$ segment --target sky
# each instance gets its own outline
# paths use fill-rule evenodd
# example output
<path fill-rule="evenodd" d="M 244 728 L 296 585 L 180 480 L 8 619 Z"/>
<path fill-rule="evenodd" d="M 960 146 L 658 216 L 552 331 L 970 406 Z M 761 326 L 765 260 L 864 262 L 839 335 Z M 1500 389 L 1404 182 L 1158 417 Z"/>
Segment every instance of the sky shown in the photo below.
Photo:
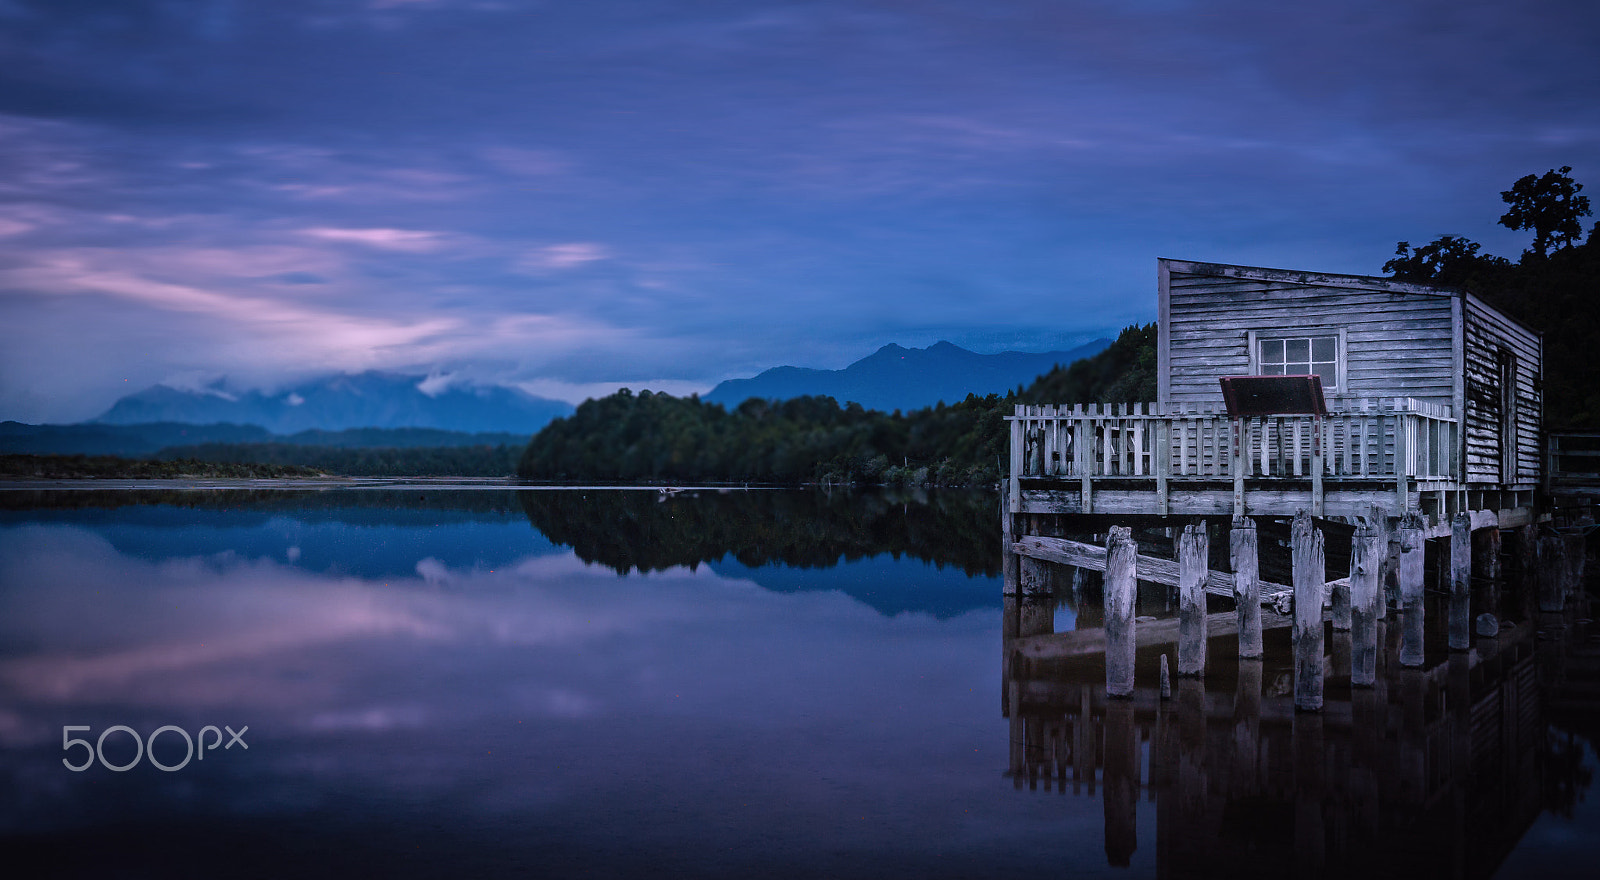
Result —
<path fill-rule="evenodd" d="M 838 369 L 890 342 L 921 348 L 943 339 L 980 352 L 1062 350 L 1155 317 L 1157 257 L 1377 275 L 1397 243 L 1458 233 L 1514 258 L 1530 236 L 1498 227 L 1500 192 L 1521 176 L 1571 164 L 1573 178 L 1600 186 L 1600 7 L 1586 0 L 1288 3 L 1166 0 L 945 0 L 829 2 L 584 0 L 0 0 L 0 419 L 61 423 L 93 418 L 122 395 L 156 384 L 272 389 L 318 375 L 374 369 L 430 375 L 440 382 L 508 384 L 574 402 L 624 386 L 687 394 L 779 364 Z"/>

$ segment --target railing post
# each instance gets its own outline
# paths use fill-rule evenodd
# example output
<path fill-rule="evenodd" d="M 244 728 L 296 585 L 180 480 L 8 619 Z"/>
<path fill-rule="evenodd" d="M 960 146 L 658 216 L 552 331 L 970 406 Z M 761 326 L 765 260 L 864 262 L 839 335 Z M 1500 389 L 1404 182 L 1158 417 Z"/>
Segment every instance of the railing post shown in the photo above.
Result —
<path fill-rule="evenodd" d="M 1411 418 L 1401 411 L 1401 401 L 1397 398 L 1394 402 L 1395 446 L 1395 468 L 1397 503 L 1397 510 L 1402 516 L 1410 511 L 1408 478 L 1411 473 L 1411 443 L 1408 435 L 1411 427 Z"/>
<path fill-rule="evenodd" d="M 1171 421 L 1164 416 L 1152 422 L 1153 427 L 1152 464 L 1155 474 L 1158 512 L 1162 517 L 1169 514 L 1168 479 L 1171 458 L 1170 449 Z"/>
<path fill-rule="evenodd" d="M 1245 420 L 1241 417 L 1233 417 L 1229 419 L 1233 438 L 1231 467 L 1233 479 L 1233 515 L 1236 520 L 1246 515 L 1245 506 L 1244 480 L 1249 456 L 1249 441 Z"/>
<path fill-rule="evenodd" d="M 1095 443 L 1095 438 L 1090 419 L 1084 413 L 1082 404 L 1074 407 L 1076 413 L 1080 415 L 1077 425 L 1078 436 L 1075 451 L 1075 461 L 1080 475 L 1081 497 L 1081 513 L 1088 514 L 1092 512 L 1091 501 L 1092 484 L 1091 473 Z"/>
<path fill-rule="evenodd" d="M 1325 439 L 1323 435 L 1325 424 L 1322 416 L 1313 416 L 1311 422 L 1311 443 L 1312 515 L 1318 517 L 1324 516 L 1324 481 L 1323 467 Z"/>

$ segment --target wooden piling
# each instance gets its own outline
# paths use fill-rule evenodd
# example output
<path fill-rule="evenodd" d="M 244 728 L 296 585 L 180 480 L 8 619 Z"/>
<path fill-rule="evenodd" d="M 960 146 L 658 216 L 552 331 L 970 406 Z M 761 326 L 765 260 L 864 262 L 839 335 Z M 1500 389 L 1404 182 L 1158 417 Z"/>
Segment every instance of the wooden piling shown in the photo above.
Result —
<path fill-rule="evenodd" d="M 1566 602 L 1569 566 L 1566 543 L 1561 536 L 1540 537 L 1537 542 L 1537 561 L 1538 605 L 1541 612 L 1558 612 L 1563 610 Z"/>
<path fill-rule="evenodd" d="M 1360 517 L 1352 541 L 1350 572 L 1351 629 L 1352 651 L 1351 684 L 1355 687 L 1371 687 L 1375 684 L 1378 648 L 1377 633 L 1377 613 L 1381 603 L 1379 576 L 1381 565 L 1378 531 L 1370 519 Z"/>
<path fill-rule="evenodd" d="M 1537 567 L 1537 557 L 1538 543 L 1537 526 L 1528 523 L 1517 530 L 1517 536 L 1519 572 L 1525 579 L 1530 577 Z"/>
<path fill-rule="evenodd" d="M 1500 579 L 1501 571 L 1502 537 L 1499 527 L 1479 529 L 1472 535 L 1473 549 L 1473 564 L 1474 574 L 1492 581 Z"/>
<path fill-rule="evenodd" d="M 1178 648 L 1177 672 L 1179 676 L 1202 677 L 1205 669 L 1207 640 L 1205 583 L 1207 578 L 1209 553 L 1207 532 L 1204 525 L 1191 524 L 1185 527 L 1178 544 L 1180 611 L 1180 632 Z"/>
<path fill-rule="evenodd" d="M 1019 568 L 1019 557 L 1012 549 L 1014 538 L 1013 515 L 1009 503 L 1009 494 L 1001 498 L 1002 548 L 1003 594 L 1017 595 L 1020 575 Z"/>
<path fill-rule="evenodd" d="M 1300 711 L 1319 711 L 1323 703 L 1323 662 L 1324 646 L 1322 612 L 1323 589 L 1325 581 L 1325 547 L 1322 532 L 1314 527 L 1312 518 L 1303 509 L 1294 518 L 1291 531 L 1294 602 L 1293 644 L 1295 661 L 1294 672 L 1295 707 Z"/>
<path fill-rule="evenodd" d="M 1386 508 L 1382 505 L 1372 505 L 1370 509 L 1372 524 L 1377 536 L 1377 545 L 1378 556 L 1375 564 L 1377 589 L 1376 619 L 1382 621 L 1386 619 L 1389 600 L 1387 593 L 1389 576 L 1398 560 L 1391 558 L 1390 543 L 1394 537 L 1393 528 Z"/>
<path fill-rule="evenodd" d="M 1230 538 L 1230 555 L 1234 578 L 1234 597 L 1238 621 L 1239 643 L 1238 652 L 1239 658 L 1260 658 L 1263 654 L 1259 586 L 1259 565 L 1257 535 L 1254 521 L 1243 516 L 1234 520 Z"/>
<path fill-rule="evenodd" d="M 1425 536 L 1420 519 L 1414 514 L 1408 514 L 1402 522 L 1399 530 L 1400 546 L 1400 558 L 1397 572 L 1400 591 L 1402 626 L 1399 660 L 1403 667 L 1419 667 L 1423 665 L 1424 605 L 1423 601 Z"/>
<path fill-rule="evenodd" d="M 1331 603 L 1332 629 L 1336 632 L 1349 632 L 1352 627 L 1352 604 L 1351 585 L 1348 579 L 1332 581 L 1327 586 Z"/>
<path fill-rule="evenodd" d="M 1159 697 L 1163 700 L 1171 699 L 1171 679 L 1169 671 L 1168 655 L 1164 653 L 1160 655 L 1159 672 Z"/>
<path fill-rule="evenodd" d="M 1107 540 L 1107 566 L 1104 578 L 1104 596 L 1106 643 L 1106 692 L 1109 697 L 1130 698 L 1134 690 L 1136 570 L 1137 547 L 1129 527 L 1117 526 L 1112 528 Z"/>
<path fill-rule="evenodd" d="M 1456 514 L 1451 523 L 1450 557 L 1449 564 L 1450 577 L 1448 619 L 1448 648 L 1453 651 L 1467 651 L 1470 647 L 1471 615 L 1471 569 L 1472 526 L 1470 514 L 1464 511 Z"/>

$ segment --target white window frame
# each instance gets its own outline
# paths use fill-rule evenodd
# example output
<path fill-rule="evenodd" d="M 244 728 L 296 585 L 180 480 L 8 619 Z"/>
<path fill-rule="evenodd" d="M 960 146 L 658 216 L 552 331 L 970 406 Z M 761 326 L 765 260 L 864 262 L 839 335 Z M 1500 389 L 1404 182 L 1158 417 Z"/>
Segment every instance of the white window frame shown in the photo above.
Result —
<path fill-rule="evenodd" d="M 1319 337 L 1336 337 L 1336 362 L 1335 366 L 1336 384 L 1334 388 L 1324 388 L 1324 393 L 1341 394 L 1348 393 L 1347 385 L 1348 381 L 1347 332 L 1344 328 L 1324 328 L 1306 329 L 1291 328 L 1283 329 L 1247 330 L 1247 344 L 1249 360 L 1249 371 L 1251 375 L 1261 375 L 1260 342 L 1281 339 L 1309 339 Z"/>

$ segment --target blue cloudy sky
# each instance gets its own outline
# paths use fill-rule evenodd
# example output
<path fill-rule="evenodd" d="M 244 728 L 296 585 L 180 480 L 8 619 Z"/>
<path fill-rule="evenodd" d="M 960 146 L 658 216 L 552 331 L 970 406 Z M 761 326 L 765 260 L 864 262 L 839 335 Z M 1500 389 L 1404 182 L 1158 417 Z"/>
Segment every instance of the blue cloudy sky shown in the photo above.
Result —
<path fill-rule="evenodd" d="M 1398 241 L 1462 233 L 1514 257 L 1527 237 L 1498 228 L 1499 192 L 1520 176 L 1570 163 L 1578 180 L 1600 181 L 1600 6 L 1580 0 L 1290 3 L 1162 0 L 790 0 L 568 0 L 0 0 L 0 418 L 62 422 L 92 417 L 121 394 L 158 382 L 268 387 L 322 373 L 380 368 L 507 383 L 570 401 L 625 385 L 685 393 L 781 363 L 838 368 L 890 341 L 921 347 L 944 338 L 979 351 L 1060 349 L 1153 317 L 1157 256 L 1375 275 Z"/>

